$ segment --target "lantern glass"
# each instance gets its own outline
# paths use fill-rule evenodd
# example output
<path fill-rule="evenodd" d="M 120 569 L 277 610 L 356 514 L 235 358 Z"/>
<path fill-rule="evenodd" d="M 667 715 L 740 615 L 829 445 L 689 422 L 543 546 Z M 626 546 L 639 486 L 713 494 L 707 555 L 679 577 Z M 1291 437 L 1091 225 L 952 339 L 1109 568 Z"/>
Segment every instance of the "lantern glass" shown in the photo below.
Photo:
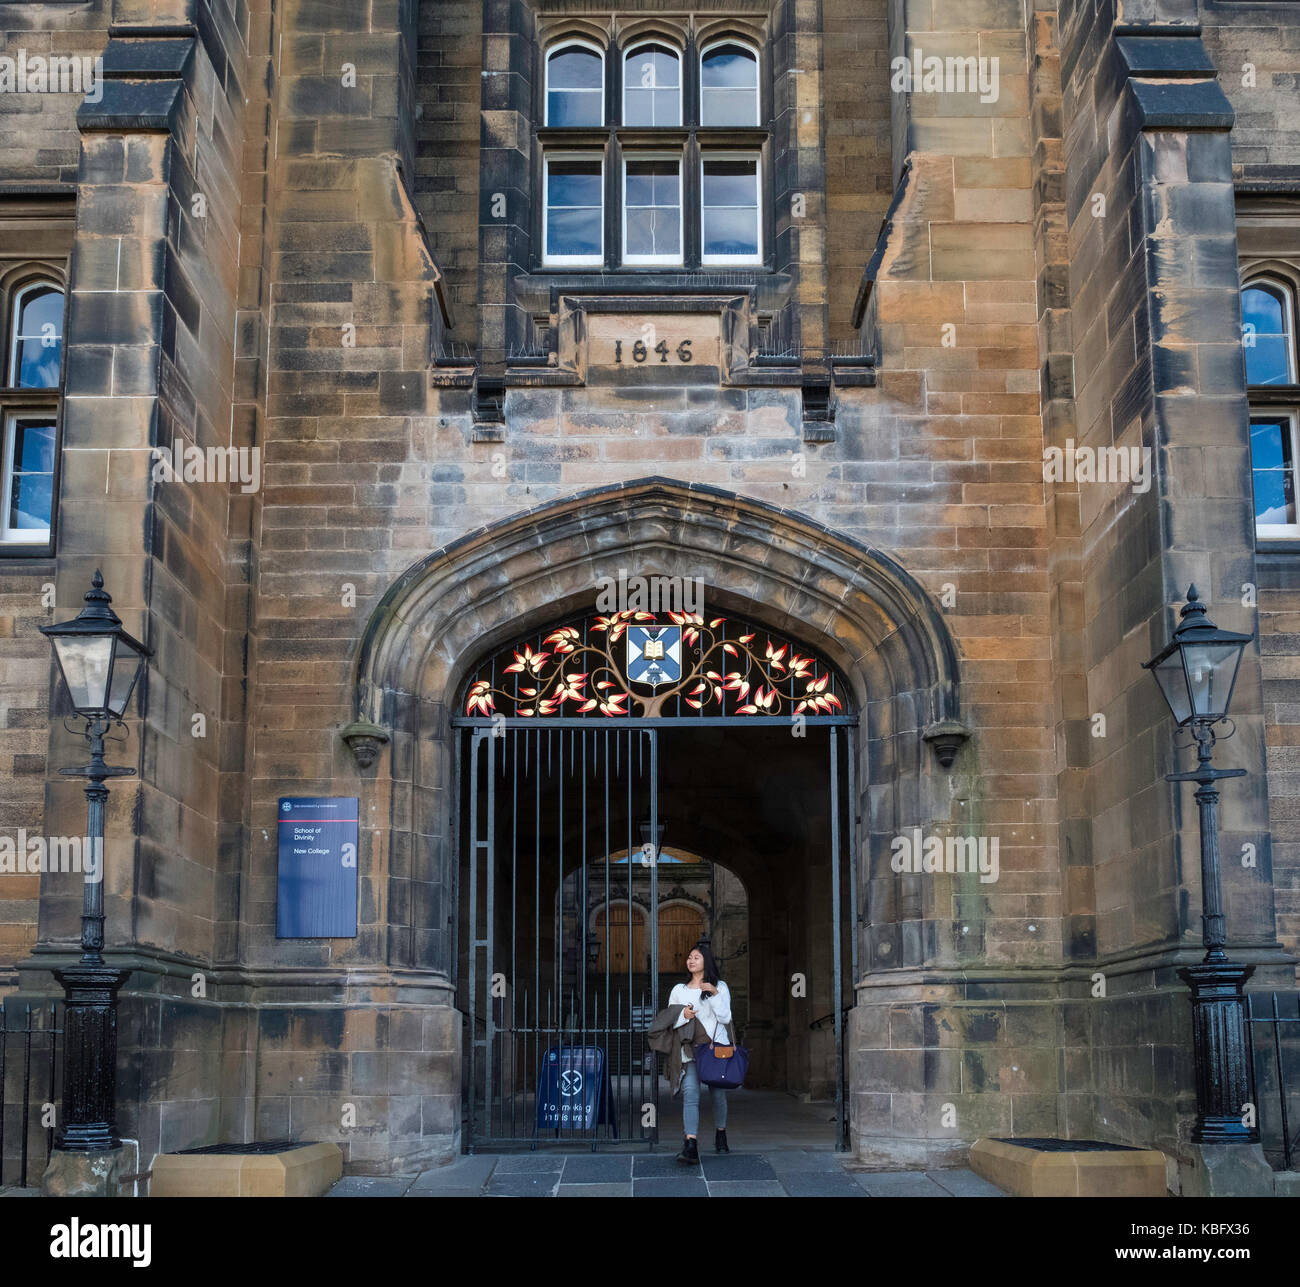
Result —
<path fill-rule="evenodd" d="M 88 633 L 53 636 L 54 649 L 74 708 L 79 714 L 91 714 L 105 710 L 108 704 L 110 681 L 113 671 L 114 637 L 111 633 L 97 634 Z"/>
<path fill-rule="evenodd" d="M 1178 725 L 1182 726 L 1192 719 L 1193 711 L 1189 698 L 1188 685 L 1182 662 L 1181 650 L 1176 650 L 1153 667 L 1153 674 Z"/>
<path fill-rule="evenodd" d="M 1195 718 L 1214 721 L 1224 718 L 1227 712 L 1243 648 L 1241 644 L 1229 642 L 1189 642 L 1183 649 L 1188 691 Z"/>
<path fill-rule="evenodd" d="M 123 716 L 141 671 L 144 658 L 143 651 L 120 637 L 116 642 L 112 676 L 107 705 L 112 714 L 119 719 Z"/>

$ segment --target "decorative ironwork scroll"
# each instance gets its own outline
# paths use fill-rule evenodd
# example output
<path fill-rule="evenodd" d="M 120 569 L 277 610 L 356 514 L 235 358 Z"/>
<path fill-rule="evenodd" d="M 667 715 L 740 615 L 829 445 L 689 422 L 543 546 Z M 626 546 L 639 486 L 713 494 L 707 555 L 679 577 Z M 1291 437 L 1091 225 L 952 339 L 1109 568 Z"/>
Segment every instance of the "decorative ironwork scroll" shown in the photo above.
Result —
<path fill-rule="evenodd" d="M 625 611 L 605 616 L 590 616 L 520 640 L 481 664 L 469 681 L 462 709 L 466 717 L 650 717 L 845 716 L 853 710 L 843 682 L 827 661 L 797 643 L 759 626 L 732 618 L 704 616 L 696 613 Z"/>

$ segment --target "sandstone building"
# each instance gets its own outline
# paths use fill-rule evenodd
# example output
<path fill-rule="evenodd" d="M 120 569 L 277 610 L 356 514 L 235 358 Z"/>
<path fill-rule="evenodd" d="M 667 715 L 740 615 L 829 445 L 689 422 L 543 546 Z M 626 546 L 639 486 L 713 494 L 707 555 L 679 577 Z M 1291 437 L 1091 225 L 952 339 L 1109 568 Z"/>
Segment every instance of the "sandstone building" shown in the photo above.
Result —
<path fill-rule="evenodd" d="M 1292 990 L 1300 935 L 1300 528 L 1295 485 L 1300 427 L 1300 15 L 1264 0 L 711 0 L 694 8 L 664 0 L 85 0 L 4 7 L 0 104 L 0 305 L 7 330 L 0 566 L 0 833 L 79 835 L 85 803 L 61 768 L 81 761 L 39 625 L 73 615 L 97 567 L 127 627 L 154 651 L 116 759 L 139 775 L 110 785 L 106 878 L 108 947 L 132 975 L 121 997 L 120 1126 L 146 1154 L 255 1137 L 337 1140 L 352 1171 L 412 1170 L 466 1146 L 530 1133 L 503 1115 L 568 1024 L 604 1047 L 616 1078 L 631 1077 L 643 1008 L 698 925 L 727 942 L 761 1086 L 846 1104 L 835 1131 L 868 1163 L 954 1165 L 980 1136 L 1059 1135 L 1159 1147 L 1177 1164 L 1195 1108 L 1188 995 L 1175 970 L 1201 957 L 1199 832 L 1167 709 L 1141 665 L 1164 644 L 1193 581 L 1221 626 L 1251 634 L 1219 760 L 1250 772 L 1223 790 L 1224 887 L 1231 952 L 1256 966 L 1251 988 Z M 355 937 L 277 937 L 277 816 L 285 796 L 358 800 Z M 47 998 L 78 934 L 78 876 L 0 873 L 0 994 Z M 597 610 L 598 586 L 621 575 L 702 586 L 703 612 L 679 619 L 674 695 L 629 679 L 635 623 Z M 896 870 L 897 840 L 914 836 L 996 841 L 997 874 Z M 33 89 L 32 60 L 103 59 L 93 93 Z"/>

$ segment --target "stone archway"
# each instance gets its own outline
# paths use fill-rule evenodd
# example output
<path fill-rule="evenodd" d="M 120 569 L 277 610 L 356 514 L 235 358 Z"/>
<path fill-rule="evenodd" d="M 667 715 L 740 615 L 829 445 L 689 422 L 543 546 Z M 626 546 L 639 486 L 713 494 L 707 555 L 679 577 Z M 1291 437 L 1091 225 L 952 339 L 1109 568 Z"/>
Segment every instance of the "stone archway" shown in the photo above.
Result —
<path fill-rule="evenodd" d="M 356 664 L 355 717 L 383 726 L 391 740 L 391 839 L 387 897 L 389 965 L 451 984 L 455 970 L 456 772 L 451 721 L 458 691 L 475 660 L 531 628 L 590 607 L 600 581 L 630 567 L 639 574 L 702 579 L 711 605 L 761 621 L 818 649 L 846 677 L 858 712 L 857 780 L 850 784 L 863 851 L 855 857 L 870 911 L 859 960 L 895 968 L 922 964 L 925 945 L 915 926 L 924 916 L 920 883 L 895 879 L 888 865 L 890 840 L 903 827 L 947 817 L 951 805 L 925 735 L 936 728 L 960 738 L 957 651 L 942 616 L 923 588 L 899 564 L 800 515 L 717 489 L 653 478 L 568 497 L 471 534 L 417 563 L 393 585 L 371 617 Z"/>

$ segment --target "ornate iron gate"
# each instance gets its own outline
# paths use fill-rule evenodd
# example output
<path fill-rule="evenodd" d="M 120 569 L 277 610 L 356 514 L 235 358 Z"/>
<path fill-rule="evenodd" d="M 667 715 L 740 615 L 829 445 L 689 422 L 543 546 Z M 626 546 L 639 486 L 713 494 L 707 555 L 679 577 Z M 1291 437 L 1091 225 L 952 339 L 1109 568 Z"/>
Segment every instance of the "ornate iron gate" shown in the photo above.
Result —
<path fill-rule="evenodd" d="M 853 781 L 853 717 L 840 680 L 823 660 L 747 623 L 674 614 L 662 623 L 646 612 L 582 620 L 520 642 L 484 662 L 470 678 L 458 719 L 465 851 L 458 953 L 466 1017 L 465 1122 L 468 1148 L 604 1143 L 654 1147 L 661 1085 L 646 1033 L 661 1004 L 659 921 L 660 756 L 667 731 L 720 725 L 813 726 L 828 737 L 837 1147 L 848 1139 L 843 1052 L 844 966 L 856 973 L 856 935 L 850 933 L 850 962 L 843 962 L 842 904 L 858 907 L 854 865 L 849 863 L 849 889 L 842 889 L 842 849 L 853 851 L 854 818 L 842 780 Z"/>

